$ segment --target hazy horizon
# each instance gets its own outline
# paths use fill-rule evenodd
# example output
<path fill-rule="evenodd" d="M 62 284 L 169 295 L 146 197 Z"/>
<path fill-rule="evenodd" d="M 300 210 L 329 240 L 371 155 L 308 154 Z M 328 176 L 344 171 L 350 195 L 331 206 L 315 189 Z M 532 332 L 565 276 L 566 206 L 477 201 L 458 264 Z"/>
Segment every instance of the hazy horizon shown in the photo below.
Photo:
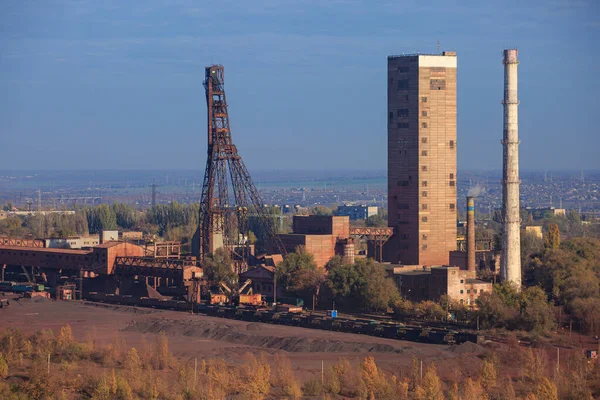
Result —
<path fill-rule="evenodd" d="M 223 63 L 233 140 L 250 171 L 300 169 L 361 168 L 366 171 L 387 168 L 387 55 L 417 52 L 435 53 L 439 49 L 458 51 L 458 170 L 500 170 L 502 165 L 502 108 L 503 84 L 502 47 L 519 47 L 520 157 L 522 170 L 600 169 L 598 151 L 600 144 L 596 119 L 600 81 L 588 77 L 596 75 L 600 53 L 593 51 L 600 36 L 600 3 L 589 0 L 563 0 L 497 3 L 469 1 L 451 5 L 437 0 L 431 4 L 340 0 L 323 3 L 310 0 L 295 0 L 285 4 L 270 0 L 251 2 L 222 1 L 217 9 L 209 3 L 180 0 L 175 7 L 163 0 L 151 0 L 138 7 L 123 3 L 49 1 L 34 6 L 22 1 L 4 2 L 0 7 L 0 133 L 3 150 L 0 168 L 61 170 L 97 168 L 145 170 L 150 168 L 204 170 L 206 153 L 206 105 L 203 85 L 204 67 L 214 63 Z"/>

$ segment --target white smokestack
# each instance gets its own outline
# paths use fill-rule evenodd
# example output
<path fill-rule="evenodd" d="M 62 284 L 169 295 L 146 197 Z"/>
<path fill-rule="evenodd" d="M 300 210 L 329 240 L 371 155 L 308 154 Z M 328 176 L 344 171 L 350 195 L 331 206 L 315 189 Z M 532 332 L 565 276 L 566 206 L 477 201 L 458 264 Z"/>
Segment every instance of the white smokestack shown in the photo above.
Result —
<path fill-rule="evenodd" d="M 519 63 L 518 58 L 518 51 L 514 49 L 506 49 L 503 53 L 504 75 L 504 98 L 503 102 L 504 110 L 503 154 L 503 236 L 502 265 L 501 270 L 503 279 L 513 282 L 517 287 L 521 287 L 520 225 L 519 164 L 518 147 L 519 143 L 518 134 L 518 75 L 517 68 Z"/>

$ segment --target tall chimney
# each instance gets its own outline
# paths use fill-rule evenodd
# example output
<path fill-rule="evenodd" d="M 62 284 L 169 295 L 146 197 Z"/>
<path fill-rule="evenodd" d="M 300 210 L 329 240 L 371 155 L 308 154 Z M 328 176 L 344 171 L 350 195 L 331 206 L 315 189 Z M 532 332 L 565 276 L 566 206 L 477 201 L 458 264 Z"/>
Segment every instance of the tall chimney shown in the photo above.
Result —
<path fill-rule="evenodd" d="M 512 282 L 520 289 L 521 285 L 520 225 L 519 167 L 518 144 L 519 146 L 518 131 L 518 77 L 517 68 L 519 63 L 518 58 L 518 49 L 505 49 L 503 53 L 504 75 L 504 93 L 503 106 L 504 110 L 503 151 L 503 232 L 502 265 L 501 270 L 503 279 Z"/>
<path fill-rule="evenodd" d="M 476 250 L 475 229 L 474 201 L 474 197 L 468 195 L 467 200 L 467 268 L 470 273 L 475 277 L 476 273 L 476 261 L 475 254 Z"/>

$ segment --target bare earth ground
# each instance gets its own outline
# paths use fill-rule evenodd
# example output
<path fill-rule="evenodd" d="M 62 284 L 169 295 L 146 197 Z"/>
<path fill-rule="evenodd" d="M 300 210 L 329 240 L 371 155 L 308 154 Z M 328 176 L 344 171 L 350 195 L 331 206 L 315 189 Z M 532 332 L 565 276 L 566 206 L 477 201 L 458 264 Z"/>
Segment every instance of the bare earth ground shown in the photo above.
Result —
<path fill-rule="evenodd" d="M 471 343 L 455 346 L 425 344 L 352 334 L 224 319 L 173 311 L 155 310 L 145 308 L 41 299 L 22 299 L 11 301 L 10 307 L 0 310 L 0 328 L 14 327 L 30 333 L 43 329 L 57 330 L 66 324 L 70 325 L 77 340 L 82 341 L 91 335 L 100 345 L 109 343 L 119 336 L 124 339 L 128 347 L 140 347 L 143 341 L 152 342 L 158 333 L 165 332 L 168 336 L 170 349 L 177 358 L 186 359 L 224 358 L 228 362 L 238 361 L 245 353 L 265 352 L 272 355 L 279 352 L 288 356 L 297 375 L 304 379 L 320 373 L 322 361 L 326 367 L 342 357 L 357 363 L 366 356 L 373 356 L 379 366 L 388 371 L 402 375 L 408 372 L 413 356 L 423 360 L 425 364 L 435 362 L 442 377 L 449 376 L 457 369 L 464 375 L 476 375 L 480 364 L 478 357 L 485 349 Z"/>

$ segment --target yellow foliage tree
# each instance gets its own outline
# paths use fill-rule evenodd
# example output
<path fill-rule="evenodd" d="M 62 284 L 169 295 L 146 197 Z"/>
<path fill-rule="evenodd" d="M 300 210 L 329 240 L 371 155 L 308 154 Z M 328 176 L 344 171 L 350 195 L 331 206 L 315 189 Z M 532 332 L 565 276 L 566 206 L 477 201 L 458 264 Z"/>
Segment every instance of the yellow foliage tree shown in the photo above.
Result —
<path fill-rule="evenodd" d="M 462 400 L 487 400 L 488 397 L 481 385 L 479 381 L 474 381 L 470 378 L 467 378 L 463 384 L 462 395 Z"/>
<path fill-rule="evenodd" d="M 137 351 L 135 348 L 131 348 L 128 352 L 125 359 L 123 363 L 123 368 L 126 373 L 128 378 L 139 378 L 139 374 L 141 369 L 141 361 Z"/>
<path fill-rule="evenodd" d="M 444 396 L 442 390 L 442 384 L 439 378 L 434 364 L 431 364 L 427 369 L 422 381 L 421 386 L 423 390 L 424 398 L 428 400 L 443 400 Z"/>
<path fill-rule="evenodd" d="M 242 387 L 242 392 L 249 398 L 255 400 L 261 400 L 269 393 L 270 387 L 270 379 L 271 371 L 270 366 L 263 353 L 262 353 L 257 357 L 249 353 L 247 356 L 247 361 L 244 367 L 244 384 Z"/>
<path fill-rule="evenodd" d="M 538 398 L 546 400 L 558 400 L 558 394 L 556 385 L 544 376 L 538 384 L 535 390 L 535 394 Z"/>
<path fill-rule="evenodd" d="M 161 332 L 158 337 L 155 345 L 154 352 L 152 359 L 153 366 L 155 369 L 162 370 L 170 366 L 171 362 L 171 354 L 169 351 L 168 339 L 165 333 Z"/>
<path fill-rule="evenodd" d="M 8 364 L 4 358 L 2 354 L 0 354 L 0 378 L 5 379 L 8 375 Z"/>
<path fill-rule="evenodd" d="M 559 249 L 561 241 L 561 237 L 559 228 L 557 224 L 549 224 L 548 227 L 545 238 L 545 247 L 552 249 Z"/>
<path fill-rule="evenodd" d="M 481 384 L 484 389 L 488 390 L 496 386 L 497 378 L 497 371 L 495 366 L 492 361 L 486 359 L 483 362 L 481 373 Z"/>

